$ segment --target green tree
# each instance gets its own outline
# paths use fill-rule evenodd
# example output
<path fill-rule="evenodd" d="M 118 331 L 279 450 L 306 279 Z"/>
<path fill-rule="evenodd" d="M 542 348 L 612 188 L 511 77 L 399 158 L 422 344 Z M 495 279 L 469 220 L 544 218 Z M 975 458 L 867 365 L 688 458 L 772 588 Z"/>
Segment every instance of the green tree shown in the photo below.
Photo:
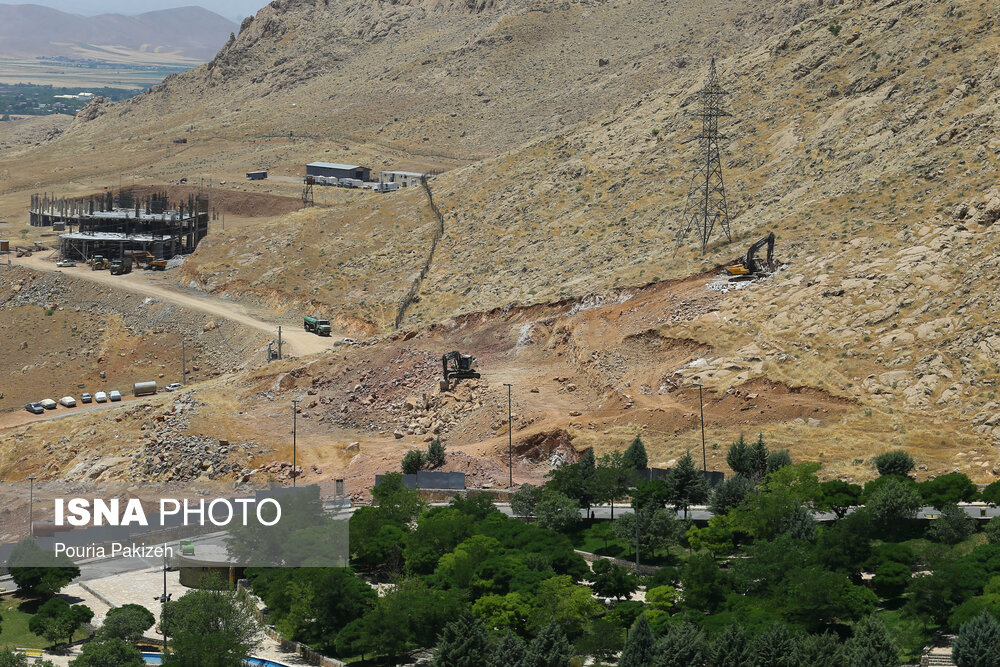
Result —
<path fill-rule="evenodd" d="M 442 443 L 440 438 L 435 438 L 429 443 L 426 458 L 429 468 L 440 468 L 446 463 L 446 448 Z"/>
<path fill-rule="evenodd" d="M 72 636 L 84 623 L 88 623 L 93 617 L 93 611 L 83 605 L 75 605 L 71 606 L 64 600 L 60 598 L 51 598 L 39 607 L 37 612 L 29 619 L 29 630 L 34 633 L 43 637 L 51 643 L 55 644 L 59 639 L 65 639 L 67 643 L 72 642 Z"/>
<path fill-rule="evenodd" d="M 697 470 L 689 451 L 679 459 L 677 463 L 668 473 L 666 481 L 668 492 L 668 502 L 678 508 L 682 508 L 686 520 L 689 506 L 706 502 L 709 495 L 709 485 L 701 471 Z"/>
<path fill-rule="evenodd" d="M 603 559 L 594 563 L 593 568 L 594 575 L 592 587 L 596 595 L 603 597 L 612 597 L 618 600 L 631 597 L 638 587 L 638 581 L 628 568 Z"/>
<path fill-rule="evenodd" d="M 499 630 L 506 629 L 522 634 L 526 633 L 532 613 L 532 608 L 530 598 L 518 592 L 511 592 L 504 595 L 494 594 L 484 595 L 473 603 L 472 612 L 478 617 L 484 620 L 488 627 Z"/>
<path fill-rule="evenodd" d="M 655 644 L 653 663 L 656 667 L 699 667 L 705 664 L 707 648 L 707 643 L 704 633 L 694 624 L 687 622 L 683 622 L 670 627 L 666 634 Z"/>
<path fill-rule="evenodd" d="M 903 523 L 913 518 L 918 510 L 922 505 L 922 499 L 912 483 L 906 483 L 895 477 L 886 477 L 886 482 L 878 487 L 868 498 L 866 502 L 866 509 L 877 527 L 881 527 L 886 533 L 897 536 Z"/>
<path fill-rule="evenodd" d="M 952 647 L 952 657 L 958 667 L 995 667 L 1000 664 L 1000 623 L 989 613 L 984 611 L 970 621 L 962 625 Z"/>
<path fill-rule="evenodd" d="M 126 643 L 123 639 L 115 637 L 108 637 L 89 642 L 83 645 L 80 655 L 69 663 L 71 667 L 144 667 L 145 663 L 141 652 L 136 646 Z"/>
<path fill-rule="evenodd" d="M 635 550 L 637 537 L 640 554 L 654 554 L 657 549 L 665 549 L 678 541 L 683 533 L 684 527 L 677 519 L 672 511 L 646 504 L 637 512 L 621 514 L 612 524 L 612 531 L 615 536 L 629 545 L 631 549 Z M 637 515 L 639 524 L 637 535 L 636 526 Z"/>
<path fill-rule="evenodd" d="M 136 643 L 155 623 L 155 616 L 146 608 L 138 604 L 130 603 L 111 609 L 107 614 L 100 630 L 101 636 L 105 638 L 114 638 L 121 639 L 127 643 L 132 644 Z"/>
<path fill-rule="evenodd" d="M 865 618 L 855 626 L 853 635 L 846 644 L 845 651 L 848 663 L 853 667 L 898 667 L 899 663 L 898 649 L 881 619 L 873 614 Z"/>
<path fill-rule="evenodd" d="M 547 490 L 555 491 L 575 500 L 589 511 L 592 504 L 599 499 L 602 493 L 596 471 L 596 466 L 593 449 L 589 447 L 582 455 L 579 461 L 572 464 L 566 463 L 548 472 L 549 481 L 544 485 Z"/>
<path fill-rule="evenodd" d="M 403 456 L 401 463 L 402 473 L 412 475 L 416 474 L 425 467 L 426 462 L 424 454 L 421 450 L 411 449 Z"/>
<path fill-rule="evenodd" d="M 791 622 L 798 623 L 810 631 L 819 631 L 836 622 L 844 623 L 859 619 L 875 610 L 878 601 L 874 593 L 866 587 L 855 585 L 843 574 L 830 572 L 818 566 L 810 566 L 790 573 L 786 579 L 784 590 L 780 597 L 783 615 Z"/>
<path fill-rule="evenodd" d="M 599 496 L 602 501 L 607 501 L 611 503 L 611 518 L 614 519 L 614 500 L 625 497 L 634 482 L 634 475 L 626 461 L 623 452 L 616 450 L 601 456 L 596 469 L 596 483 L 599 490 Z"/>
<path fill-rule="evenodd" d="M 696 550 L 708 549 L 717 558 L 732 552 L 735 547 L 735 537 L 729 521 L 727 515 L 717 515 L 710 518 L 707 525 L 702 529 L 693 524 L 689 526 L 686 532 L 686 538 L 691 549 Z"/>
<path fill-rule="evenodd" d="M 483 656 L 488 653 L 488 640 L 486 630 L 482 623 L 470 613 L 466 612 L 450 623 L 446 625 L 439 639 L 432 663 L 432 667 L 480 667 Z"/>
<path fill-rule="evenodd" d="M 893 450 L 878 455 L 874 457 L 873 462 L 880 476 L 896 475 L 905 477 L 914 469 L 915 465 L 914 461 L 910 455 L 903 450 Z"/>
<path fill-rule="evenodd" d="M 648 457 L 640 435 L 638 433 L 623 455 L 624 464 L 633 471 L 640 471 L 648 468 Z"/>
<path fill-rule="evenodd" d="M 525 654 L 526 650 L 526 644 L 519 636 L 508 630 L 501 641 L 497 645 L 491 653 L 488 663 L 489 667 L 514 667 L 519 665 Z"/>
<path fill-rule="evenodd" d="M 968 515 L 965 511 L 954 504 L 945 504 L 941 509 L 940 516 L 931 522 L 927 532 L 929 538 L 936 542 L 953 545 L 963 541 L 971 536 L 976 530 L 975 520 Z"/>
<path fill-rule="evenodd" d="M 569 530 L 581 521 L 580 508 L 578 502 L 557 491 L 547 488 L 543 488 L 538 502 L 535 507 L 535 514 L 539 525 L 545 528 L 559 532 Z"/>
<path fill-rule="evenodd" d="M 403 553 L 409 531 L 409 526 L 393 519 L 391 511 L 387 511 L 385 507 L 359 507 L 349 520 L 349 543 L 351 551 L 351 563 L 360 569 L 384 576 L 401 572 L 404 564 Z"/>
<path fill-rule="evenodd" d="M 720 609 L 727 596 L 732 590 L 732 585 L 727 575 L 720 570 L 713 557 L 706 553 L 699 553 L 691 556 L 682 572 L 681 578 L 684 606 L 688 608 L 712 613 Z"/>
<path fill-rule="evenodd" d="M 165 664 L 174 667 L 242 667 L 244 657 L 253 653 L 259 645 L 261 631 L 255 616 L 255 609 L 244 593 L 230 590 L 201 589 L 189 591 L 177 600 L 166 604 L 164 612 L 164 626 L 171 639 L 168 658 Z"/>
<path fill-rule="evenodd" d="M 756 442 L 752 444 L 747 443 L 742 433 L 739 439 L 731 445 L 727 453 L 727 463 L 734 472 L 753 481 L 761 479 L 767 471 L 768 451 L 761 434 Z"/>
<path fill-rule="evenodd" d="M 980 496 L 982 500 L 992 506 L 1000 505 L 1000 481 L 996 481 L 986 486 L 981 493 Z"/>
<path fill-rule="evenodd" d="M 511 509 L 514 515 L 520 517 L 533 517 L 535 514 L 535 509 L 541 496 L 542 488 L 526 483 L 521 486 L 511 497 Z"/>
<path fill-rule="evenodd" d="M 984 533 L 989 544 L 996 544 L 1000 543 L 1000 516 L 989 519 L 984 529 Z"/>
<path fill-rule="evenodd" d="M 618 662 L 618 667 L 647 667 L 655 655 L 654 640 L 648 622 L 644 615 L 640 615 L 632 626 Z"/>
<path fill-rule="evenodd" d="M 736 474 L 715 487 L 711 494 L 710 509 L 715 515 L 727 514 L 732 509 L 742 504 L 753 490 L 755 485 L 751 480 L 741 474 Z"/>
<path fill-rule="evenodd" d="M 817 506 L 821 508 L 834 512 L 838 519 L 844 518 L 850 508 L 861 504 L 862 487 L 839 480 L 829 480 L 821 484 L 822 497 Z"/>
<path fill-rule="evenodd" d="M 750 653 L 753 657 L 753 666 L 758 667 L 798 667 L 798 663 L 794 662 L 794 644 L 790 636 L 786 625 L 779 623 L 775 623 L 753 639 L 750 644 Z"/>
<path fill-rule="evenodd" d="M 33 537 L 27 537 L 16 545 L 8 558 L 7 567 L 14 583 L 21 592 L 28 595 L 53 596 L 68 583 L 80 575 L 80 569 L 64 556 L 57 558 L 51 550 L 42 550 Z"/>
<path fill-rule="evenodd" d="M 528 646 L 524 656 L 518 667 L 566 667 L 571 657 L 571 649 L 566 637 L 559 625 L 553 619 Z"/>
<path fill-rule="evenodd" d="M 452 507 L 435 507 L 418 517 L 416 528 L 407 535 L 403 555 L 407 572 L 414 574 L 429 574 L 434 571 L 440 558 L 454 548 L 473 533 L 474 517 Z"/>
<path fill-rule="evenodd" d="M 875 573 L 873 581 L 873 586 L 878 595 L 887 599 L 899 597 L 904 593 L 911 579 L 911 571 L 909 567 L 900 563 L 888 562 L 879 566 Z"/>
<path fill-rule="evenodd" d="M 781 450 L 777 450 L 769 453 L 766 462 L 766 470 L 768 473 L 776 471 L 783 467 L 792 465 L 792 461 L 790 453 L 786 448 Z"/>
<path fill-rule="evenodd" d="M 964 473 L 948 473 L 917 484 L 917 489 L 926 503 L 940 510 L 944 509 L 946 505 L 952 505 L 962 502 L 968 502 L 974 500 L 978 494 L 978 488 Z"/>
<path fill-rule="evenodd" d="M 860 582 L 860 573 L 872 553 L 871 535 L 872 523 L 866 510 L 859 510 L 848 515 L 831 525 L 825 526 L 818 536 L 816 553 L 819 563 L 828 569 L 846 574 Z"/>
<path fill-rule="evenodd" d="M 386 473 L 371 490 L 373 501 L 380 509 L 388 520 L 400 524 L 407 524 L 417 517 L 425 507 L 425 503 L 420 499 L 416 490 L 407 488 L 403 482 L 402 473 Z M 354 535 L 352 533 L 351 538 L 353 542 Z"/>
<path fill-rule="evenodd" d="M 738 624 L 733 624 L 717 635 L 709 651 L 709 663 L 714 667 L 746 667 L 752 664 L 752 657 L 744 629 Z"/>
<path fill-rule="evenodd" d="M 834 667 L 850 667 L 844 662 L 843 647 L 836 635 L 830 632 L 825 632 L 821 634 L 801 634 L 795 638 L 792 654 L 794 660 L 793 664 L 800 667 L 811 666 Z"/>

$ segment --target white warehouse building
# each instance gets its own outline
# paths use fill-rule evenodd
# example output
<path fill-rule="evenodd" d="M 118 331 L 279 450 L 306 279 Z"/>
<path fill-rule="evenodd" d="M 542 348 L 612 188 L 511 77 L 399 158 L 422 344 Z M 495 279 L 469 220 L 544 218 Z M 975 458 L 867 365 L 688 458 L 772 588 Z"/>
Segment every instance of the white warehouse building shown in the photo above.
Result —
<path fill-rule="evenodd" d="M 400 188 L 420 185 L 421 179 L 425 177 L 430 177 L 432 174 L 427 174 L 415 172 L 399 171 L 394 171 L 388 170 L 386 171 L 380 171 L 379 178 L 380 183 L 398 183 Z"/>

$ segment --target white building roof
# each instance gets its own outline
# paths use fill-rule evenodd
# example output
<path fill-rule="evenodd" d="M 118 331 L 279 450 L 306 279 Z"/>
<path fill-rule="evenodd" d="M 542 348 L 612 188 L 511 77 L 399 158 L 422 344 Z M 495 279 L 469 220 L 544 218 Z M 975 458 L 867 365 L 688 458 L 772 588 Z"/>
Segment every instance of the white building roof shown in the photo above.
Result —
<path fill-rule="evenodd" d="M 60 235 L 60 238 L 72 240 L 101 241 L 124 241 L 150 242 L 170 240 L 171 236 L 158 236 L 143 234 L 128 234 L 108 232 L 88 233 L 80 233 L 69 233 Z"/>
<path fill-rule="evenodd" d="M 323 162 L 313 162 L 306 165 L 308 167 L 316 167 L 334 169 L 347 170 L 362 169 L 363 167 L 356 165 L 350 165 L 337 163 Z"/>

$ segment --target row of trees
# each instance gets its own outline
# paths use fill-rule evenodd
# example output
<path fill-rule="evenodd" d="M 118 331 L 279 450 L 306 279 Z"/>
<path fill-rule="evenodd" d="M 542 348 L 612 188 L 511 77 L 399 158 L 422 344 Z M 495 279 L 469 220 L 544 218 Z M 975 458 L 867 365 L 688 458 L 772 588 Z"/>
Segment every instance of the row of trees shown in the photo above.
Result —
<path fill-rule="evenodd" d="M 446 458 L 446 450 L 440 438 L 434 438 L 429 444 L 426 453 L 417 449 L 411 449 L 404 456 L 401 463 L 401 469 L 404 474 L 414 474 L 426 468 L 433 469 L 438 468 L 444 465 Z"/>

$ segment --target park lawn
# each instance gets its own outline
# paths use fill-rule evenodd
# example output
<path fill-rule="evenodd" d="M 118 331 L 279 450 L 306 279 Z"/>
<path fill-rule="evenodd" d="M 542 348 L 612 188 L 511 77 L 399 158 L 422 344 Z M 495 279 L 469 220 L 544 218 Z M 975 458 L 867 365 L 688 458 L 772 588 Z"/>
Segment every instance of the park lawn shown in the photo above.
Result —
<path fill-rule="evenodd" d="M 565 533 L 570 540 L 574 548 L 578 550 L 603 556 L 617 558 L 628 561 L 634 561 L 635 553 L 631 543 L 627 544 L 624 540 L 612 537 L 606 540 L 594 533 L 596 527 L 605 522 L 594 522 L 584 521 L 572 530 Z M 666 554 L 661 550 L 652 558 L 647 554 L 643 554 L 640 560 L 643 564 L 654 565 L 663 565 L 670 564 L 676 561 L 676 557 L 685 553 L 683 549 L 673 545 Z"/>
<path fill-rule="evenodd" d="M 876 613 L 883 621 L 900 650 L 900 658 L 901 664 L 920 664 L 922 649 L 931 642 L 934 632 L 939 628 L 934 625 L 924 627 L 920 621 L 903 617 L 900 609 L 894 610 L 881 610 Z"/>
<path fill-rule="evenodd" d="M 34 599 L 17 597 L 12 595 L 5 595 L 0 600 L 0 646 L 24 648 L 47 648 L 51 645 L 47 640 L 31 632 L 28 628 L 29 620 L 33 614 L 24 609 L 35 609 L 40 601 Z M 87 632 L 78 631 L 74 636 L 74 641 L 87 637 Z"/>

